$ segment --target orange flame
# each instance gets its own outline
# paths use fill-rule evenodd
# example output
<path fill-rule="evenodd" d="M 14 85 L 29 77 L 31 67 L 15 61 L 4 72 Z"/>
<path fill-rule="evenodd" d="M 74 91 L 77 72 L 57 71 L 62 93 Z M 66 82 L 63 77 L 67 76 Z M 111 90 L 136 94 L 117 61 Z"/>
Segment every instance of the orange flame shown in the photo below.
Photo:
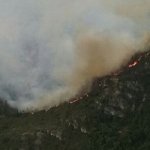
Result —
<path fill-rule="evenodd" d="M 137 65 L 137 64 L 136 60 L 134 63 L 129 65 L 129 67 L 133 67 Z"/>
<path fill-rule="evenodd" d="M 72 101 L 71 100 L 70 104 L 74 103 L 80 100 L 78 99 L 76 99 Z"/>
<path fill-rule="evenodd" d="M 120 71 L 118 72 L 113 74 L 116 76 L 118 75 L 122 72 L 124 71 Z"/>

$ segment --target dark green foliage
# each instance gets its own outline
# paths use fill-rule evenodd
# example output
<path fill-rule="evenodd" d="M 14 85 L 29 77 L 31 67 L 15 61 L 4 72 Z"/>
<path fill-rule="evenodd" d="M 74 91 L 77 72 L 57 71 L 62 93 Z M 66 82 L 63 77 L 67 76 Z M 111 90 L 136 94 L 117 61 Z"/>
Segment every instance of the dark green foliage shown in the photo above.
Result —
<path fill-rule="evenodd" d="M 82 100 L 72 104 L 65 103 L 58 107 L 54 107 L 47 111 L 41 111 L 34 114 L 28 113 L 20 113 L 15 109 L 11 108 L 6 102 L 0 102 L 0 150 L 22 150 L 20 149 L 29 150 L 150 150 L 150 93 L 149 95 L 150 87 L 150 62 L 149 57 L 143 54 L 143 58 L 138 64 L 138 65 L 132 68 L 125 67 L 122 73 L 117 76 L 112 75 L 101 79 L 98 79 L 94 82 L 92 90 L 88 97 L 85 96 Z M 138 56 L 133 59 L 137 60 Z"/>

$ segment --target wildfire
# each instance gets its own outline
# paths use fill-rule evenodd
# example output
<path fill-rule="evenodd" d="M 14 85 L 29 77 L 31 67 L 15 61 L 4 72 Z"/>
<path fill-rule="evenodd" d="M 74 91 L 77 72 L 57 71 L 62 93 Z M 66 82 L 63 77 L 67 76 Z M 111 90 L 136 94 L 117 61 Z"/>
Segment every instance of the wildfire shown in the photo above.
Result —
<path fill-rule="evenodd" d="M 78 97 L 77 98 L 70 101 L 69 103 L 72 104 L 78 101 L 83 99 L 84 98 L 89 96 L 88 93 L 86 93 L 82 96 Z M 141 55 L 138 59 L 131 64 L 130 63 L 128 67 L 130 68 L 136 66 L 138 62 L 142 59 L 143 56 Z M 123 73 L 123 70 L 119 71 L 113 74 L 115 76 L 119 75 L 122 71 Z M 150 54 L 150 52 L 149 52 L 145 54 L 145 58 L 146 57 Z M 101 87 L 101 86 L 100 82 L 98 86 Z M 57 107 L 60 105 L 55 106 Z"/>
<path fill-rule="evenodd" d="M 83 99 L 84 97 L 88 97 L 89 96 L 88 93 L 85 93 L 84 95 L 73 100 L 69 102 L 71 104 Z"/>
<path fill-rule="evenodd" d="M 137 59 L 138 60 L 133 63 L 129 65 L 129 67 L 133 67 L 137 65 L 137 64 L 142 58 L 142 56 L 141 56 Z M 149 56 L 150 52 L 149 52 L 145 54 L 145 57 Z"/>
<path fill-rule="evenodd" d="M 120 71 L 118 72 L 113 74 L 116 76 L 118 75 L 122 72 L 124 71 Z"/>
<path fill-rule="evenodd" d="M 130 63 L 128 67 L 130 68 L 136 66 L 138 63 L 142 58 L 142 56 L 141 56 L 136 60 L 138 61 L 136 61 L 131 64 Z M 120 71 L 116 73 L 113 74 L 116 76 L 120 74 L 120 73 L 124 71 Z M 145 57 L 147 57 L 150 53 L 150 52 L 146 54 Z"/>
<path fill-rule="evenodd" d="M 76 100 L 70 101 L 70 104 L 74 103 L 80 100 L 78 99 L 74 99 Z"/>
<path fill-rule="evenodd" d="M 133 62 L 135 63 L 129 65 L 129 67 L 133 67 L 137 65 L 137 61 Z"/>

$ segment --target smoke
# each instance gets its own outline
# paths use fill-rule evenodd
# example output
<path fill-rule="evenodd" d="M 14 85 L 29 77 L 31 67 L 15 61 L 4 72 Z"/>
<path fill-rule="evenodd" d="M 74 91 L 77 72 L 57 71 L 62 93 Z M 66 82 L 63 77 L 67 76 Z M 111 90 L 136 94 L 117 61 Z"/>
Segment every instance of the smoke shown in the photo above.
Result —
<path fill-rule="evenodd" d="M 100 77 L 110 74 L 119 69 L 127 63 L 135 53 L 142 52 L 148 50 L 150 41 L 150 2 L 147 0 L 128 0 L 124 1 L 112 0 L 108 2 L 103 0 L 81 0 L 83 1 L 75 0 L 57 0 L 53 1 L 42 0 L 44 1 L 36 0 L 0 0 L 1 5 L 0 8 L 0 96 L 2 100 L 7 100 L 9 104 L 21 110 L 28 109 L 41 109 L 48 108 L 66 101 L 75 96 L 79 93 L 85 91 L 89 91 L 93 78 Z"/>

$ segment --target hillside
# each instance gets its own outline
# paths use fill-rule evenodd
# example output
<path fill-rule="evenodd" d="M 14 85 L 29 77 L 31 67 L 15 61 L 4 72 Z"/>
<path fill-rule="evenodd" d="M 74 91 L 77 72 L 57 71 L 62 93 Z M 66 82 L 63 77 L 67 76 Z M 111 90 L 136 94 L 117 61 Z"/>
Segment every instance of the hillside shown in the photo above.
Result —
<path fill-rule="evenodd" d="M 34 113 L 33 112 L 27 113 L 22 113 L 8 106 L 6 102 L 1 102 L 0 106 L 0 150 L 149 150 L 150 148 L 150 92 L 150 52 L 139 54 L 134 57 L 128 65 L 118 72 L 100 79 L 95 79 L 91 92 L 79 98 L 71 100 L 70 103 L 65 103 L 59 106 L 51 108 L 50 110 L 46 110 Z"/>

